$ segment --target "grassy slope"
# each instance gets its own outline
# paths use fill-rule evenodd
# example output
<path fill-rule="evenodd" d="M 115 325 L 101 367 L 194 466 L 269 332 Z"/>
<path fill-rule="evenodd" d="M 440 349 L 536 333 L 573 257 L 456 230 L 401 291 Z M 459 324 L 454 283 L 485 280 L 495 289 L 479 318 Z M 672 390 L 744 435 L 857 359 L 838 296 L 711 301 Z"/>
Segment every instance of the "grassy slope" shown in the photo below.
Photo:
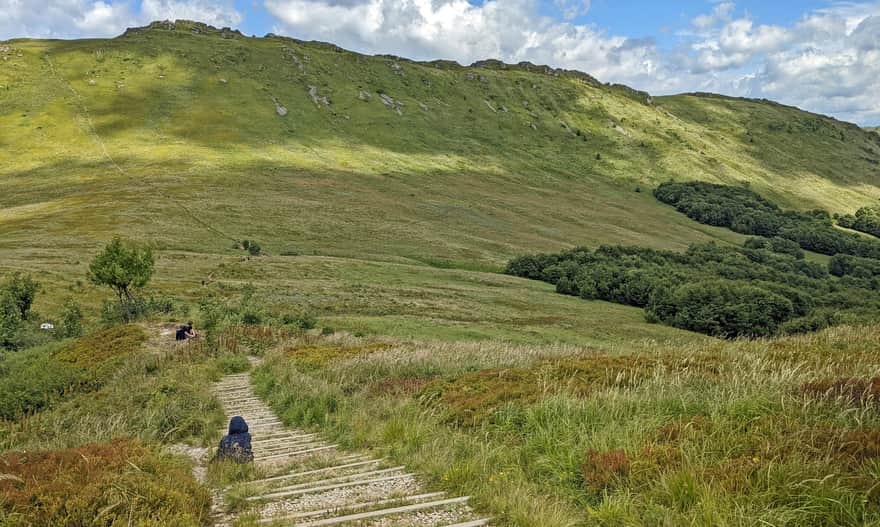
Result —
<path fill-rule="evenodd" d="M 81 283 L 89 256 L 114 233 L 152 242 L 159 250 L 155 286 L 192 299 L 209 289 L 232 297 L 251 281 L 270 311 L 305 303 L 321 316 L 323 325 L 396 337 L 389 352 L 363 358 L 356 347 L 325 368 L 301 374 L 285 354 L 277 354 L 260 373 L 264 386 L 276 381 L 275 402 L 287 419 L 297 422 L 300 409 L 325 416 L 330 432 L 350 444 L 380 445 L 448 488 L 473 492 L 479 505 L 510 524 L 573 525 L 589 516 L 604 524 L 675 523 L 750 525 L 758 521 L 807 525 L 876 519 L 875 501 L 862 501 L 864 481 L 876 480 L 876 454 L 854 461 L 838 443 L 866 429 L 875 434 L 876 418 L 865 405 L 840 411 L 836 403 L 798 397 L 802 381 L 876 375 L 875 330 L 833 330 L 821 336 L 751 344 L 726 343 L 644 322 L 640 310 L 554 295 L 547 285 L 488 273 L 514 254 L 581 244 L 624 243 L 679 249 L 694 241 L 740 242 L 740 236 L 694 223 L 651 198 L 650 186 L 672 177 L 748 184 L 789 206 L 849 212 L 880 197 L 877 138 L 853 126 L 772 104 L 690 94 L 639 102 L 640 95 L 564 75 L 429 65 L 346 53 L 329 46 L 278 39 L 227 39 L 183 30 L 138 32 L 115 40 L 17 41 L 0 65 L 0 271 L 32 269 L 48 287 L 36 309 L 50 314 L 65 293 L 96 303 L 101 294 Z M 201 363 L 171 364 L 158 375 L 137 362 L 98 398 L 72 400 L 7 428 L 1 448 L 65 448 L 121 434 L 154 440 L 181 421 L 182 437 L 204 435 L 206 422 L 187 423 L 216 370 Z M 530 368 L 536 360 L 590 353 L 585 346 L 638 357 L 669 355 L 672 362 L 624 374 L 584 398 L 565 394 L 513 402 L 507 417 L 469 430 L 446 426 L 443 404 L 427 412 L 418 399 L 392 389 L 439 375 L 469 391 L 469 370 Z M 607 454 L 620 449 L 648 471 L 609 475 L 598 492 L 581 470 L 588 448 Z M 248 260 L 232 246 L 232 239 L 255 238 L 274 256 Z M 669 426 L 686 429 L 687 437 L 671 446 L 661 438 Z M 404 103 L 400 115 L 381 104 L 379 90 Z M 708 355 L 719 371 L 690 367 L 692 357 Z M 330 108 L 312 102 L 309 86 L 331 100 Z M 524 392 L 498 376 L 499 394 Z M 808 441 L 833 437 L 827 456 Z M 653 458 L 651 447 L 672 448 L 670 459 Z M 167 386 L 195 387 L 183 395 L 165 396 Z M 544 390 L 563 384 L 557 378 L 540 379 Z M 131 413 L 146 395 L 150 412 Z M 290 112 L 279 117 L 273 97 Z"/>
<path fill-rule="evenodd" d="M 838 327 L 810 335 L 763 341 L 634 346 L 615 354 L 556 346 L 378 343 L 350 338 L 306 339 L 277 350 L 257 371 L 258 389 L 286 421 L 325 431 L 345 446 L 378 446 L 384 455 L 416 468 L 442 489 L 474 496 L 476 505 L 495 516 L 497 525 L 536 526 L 647 526 L 652 525 L 737 526 L 766 525 L 807 526 L 876 526 L 880 520 L 880 499 L 876 483 L 880 474 L 880 423 L 877 412 L 877 327 Z"/>
<path fill-rule="evenodd" d="M 356 262 L 327 258 L 321 267 L 336 267 L 334 279 L 364 259 L 415 265 L 389 268 L 436 282 L 434 266 L 493 271 L 514 254 L 579 244 L 620 243 L 679 249 L 694 241 L 738 242 L 742 237 L 695 223 L 656 202 L 648 192 L 655 183 L 671 178 L 694 178 L 731 183 L 746 182 L 792 206 L 848 211 L 880 197 L 876 169 L 860 157 L 880 158 L 877 139 L 856 127 L 781 106 L 715 97 L 683 96 L 648 101 L 644 96 L 568 74 L 557 75 L 516 68 L 469 68 L 357 55 L 328 45 L 281 39 L 222 38 L 214 32 L 195 34 L 183 23 L 174 31 L 153 29 L 110 40 L 14 41 L 0 64 L 0 175 L 5 187 L 0 200 L 1 270 L 36 269 L 54 292 L 63 286 L 82 294 L 75 282 L 98 245 L 115 233 L 155 243 L 166 266 L 160 287 L 195 292 L 217 263 L 236 261 L 232 239 L 257 239 L 268 252 L 358 258 Z M 272 288 L 278 276 L 299 271 L 298 259 L 275 262 L 265 285 Z M 396 280 L 367 273 L 360 276 L 380 288 Z M 402 103 L 399 114 L 380 102 L 380 91 Z M 331 287 L 324 301 L 344 306 L 348 300 Z M 515 281 L 507 284 L 525 299 L 533 286 Z M 330 99 L 329 107 L 311 100 L 310 87 Z M 411 312 L 393 306 L 384 315 L 408 316 Z M 289 112 L 279 117 L 274 100 Z M 370 315 L 355 309 L 348 316 Z"/>

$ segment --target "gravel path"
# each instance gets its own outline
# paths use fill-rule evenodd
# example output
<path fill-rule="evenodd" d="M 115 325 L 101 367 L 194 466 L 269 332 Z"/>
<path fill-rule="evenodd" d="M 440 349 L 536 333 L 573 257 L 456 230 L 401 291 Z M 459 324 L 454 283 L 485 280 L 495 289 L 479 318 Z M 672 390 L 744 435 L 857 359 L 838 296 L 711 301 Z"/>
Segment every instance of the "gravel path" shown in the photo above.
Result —
<path fill-rule="evenodd" d="M 217 492 L 215 498 L 215 527 L 232 526 L 240 518 L 257 516 L 259 523 L 274 526 L 318 527 L 325 525 L 385 527 L 442 527 L 464 524 L 475 527 L 489 524 L 487 519 L 480 518 L 466 505 L 467 497 L 459 498 L 428 490 L 404 467 L 396 467 L 386 460 L 376 458 L 364 453 L 344 451 L 317 435 L 285 427 L 271 409 L 256 396 L 251 387 L 249 373 L 226 376 L 214 386 L 214 391 L 228 418 L 239 414 L 248 422 L 253 441 L 255 461 L 262 474 L 258 479 L 237 484 Z"/>

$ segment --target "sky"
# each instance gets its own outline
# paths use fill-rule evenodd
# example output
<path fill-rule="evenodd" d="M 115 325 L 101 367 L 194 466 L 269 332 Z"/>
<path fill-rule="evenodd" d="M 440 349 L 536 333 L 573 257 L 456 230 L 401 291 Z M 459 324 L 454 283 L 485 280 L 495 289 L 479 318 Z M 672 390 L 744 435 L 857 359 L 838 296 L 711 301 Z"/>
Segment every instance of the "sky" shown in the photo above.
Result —
<path fill-rule="evenodd" d="M 770 99 L 864 125 L 880 125 L 880 0 L 862 1 L 818 0 L 689 0 L 673 1 L 651 0 L 0 0 L 0 40 L 18 37 L 68 38 L 117 36 L 127 28 L 157 20 L 185 18 L 240 29 L 244 34 L 261 36 L 270 32 L 302 39 L 332 42 L 348 49 L 371 54 L 393 54 L 419 60 L 451 59 L 467 65 L 479 59 L 495 58 L 510 62 L 527 61 L 586 72 L 603 81 L 621 83 L 658 95 L 697 91 Z"/>

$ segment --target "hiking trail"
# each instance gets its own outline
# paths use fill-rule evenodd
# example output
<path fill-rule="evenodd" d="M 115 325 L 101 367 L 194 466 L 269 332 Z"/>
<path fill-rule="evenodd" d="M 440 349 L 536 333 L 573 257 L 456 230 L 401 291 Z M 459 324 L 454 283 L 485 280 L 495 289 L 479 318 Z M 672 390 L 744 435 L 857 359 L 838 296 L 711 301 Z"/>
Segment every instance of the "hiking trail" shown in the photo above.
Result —
<path fill-rule="evenodd" d="M 216 527 L 230 527 L 239 519 L 258 517 L 257 525 L 312 527 L 327 526 L 396 527 L 476 527 L 489 525 L 489 519 L 477 516 L 467 504 L 469 497 L 451 497 L 442 492 L 430 492 L 403 466 L 396 466 L 388 460 L 357 452 L 348 452 L 320 438 L 319 434 L 288 429 L 267 405 L 258 398 L 252 389 L 249 373 L 224 376 L 214 387 L 214 392 L 221 404 L 228 419 L 238 414 L 247 421 L 252 438 L 255 465 L 267 476 L 221 489 L 215 497 L 213 513 Z M 242 495 L 249 506 L 242 511 L 226 512 L 230 498 L 241 500 Z"/>

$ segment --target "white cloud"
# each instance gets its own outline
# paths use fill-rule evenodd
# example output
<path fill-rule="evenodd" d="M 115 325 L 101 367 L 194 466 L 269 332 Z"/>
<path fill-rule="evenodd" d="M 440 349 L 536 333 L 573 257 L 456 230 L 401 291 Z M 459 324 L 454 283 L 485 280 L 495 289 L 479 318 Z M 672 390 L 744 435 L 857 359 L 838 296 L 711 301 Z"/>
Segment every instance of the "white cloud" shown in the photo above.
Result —
<path fill-rule="evenodd" d="M 693 25 L 698 29 L 705 30 L 710 28 L 721 22 L 729 21 L 732 14 L 735 8 L 735 4 L 732 2 L 723 2 L 716 5 L 711 14 L 705 14 L 695 17 L 692 21 Z"/>
<path fill-rule="evenodd" d="M 157 20 L 171 20 L 180 19 L 195 20 L 219 27 L 225 26 L 230 27 L 238 25 L 242 20 L 242 16 L 234 7 L 232 1 L 200 0 L 142 0 L 140 19 L 146 22 Z"/>
<path fill-rule="evenodd" d="M 145 24 L 156 19 L 193 19 L 220 26 L 232 26 L 241 22 L 242 16 L 234 7 L 233 0 L 143 0 L 139 8 L 130 0 L 0 0 L 0 39 L 18 37 L 50 38 L 107 37 L 118 35 L 128 27 Z"/>
<path fill-rule="evenodd" d="M 639 40 L 610 35 L 592 26 L 573 24 L 564 17 L 560 20 L 538 14 L 538 3 L 533 0 L 489 0 L 480 6 L 461 0 L 265 0 L 265 7 L 280 21 L 274 32 L 293 35 L 299 38 L 331 41 L 344 47 L 367 53 L 390 53 L 417 59 L 447 58 L 467 63 L 486 58 L 497 58 L 510 62 L 528 61 L 578 69 L 604 79 L 637 79 L 658 73 L 657 51 L 653 40 Z M 557 5 L 581 13 L 590 7 L 584 0 L 571 0 Z"/>

